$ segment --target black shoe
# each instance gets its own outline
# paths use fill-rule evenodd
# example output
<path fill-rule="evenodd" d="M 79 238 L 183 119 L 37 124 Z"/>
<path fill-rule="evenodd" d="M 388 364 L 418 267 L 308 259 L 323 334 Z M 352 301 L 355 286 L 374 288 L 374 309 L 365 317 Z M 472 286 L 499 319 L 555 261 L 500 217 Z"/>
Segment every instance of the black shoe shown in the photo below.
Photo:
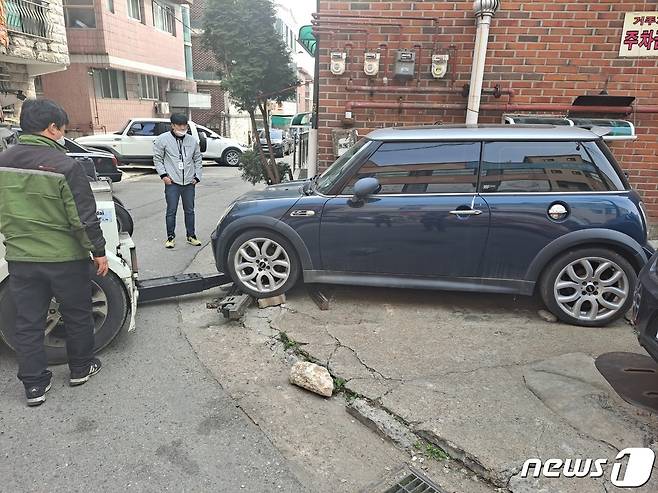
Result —
<path fill-rule="evenodd" d="M 45 395 L 51 388 L 51 383 L 50 381 L 45 385 L 38 385 L 24 388 L 25 390 L 27 401 L 27 405 L 31 407 L 35 407 L 40 405 L 44 403 L 46 399 Z"/>
<path fill-rule="evenodd" d="M 101 369 L 101 362 L 98 358 L 93 358 L 88 368 L 82 371 L 71 372 L 69 382 L 70 386 L 77 386 L 81 385 L 85 383 L 94 375 L 98 373 Z"/>

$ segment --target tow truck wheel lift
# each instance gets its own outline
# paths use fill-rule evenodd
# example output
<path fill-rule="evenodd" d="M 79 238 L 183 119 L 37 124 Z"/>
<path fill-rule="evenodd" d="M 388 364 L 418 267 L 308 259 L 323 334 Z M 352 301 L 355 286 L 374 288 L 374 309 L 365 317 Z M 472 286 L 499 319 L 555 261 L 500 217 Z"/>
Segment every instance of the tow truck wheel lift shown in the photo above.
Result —
<path fill-rule="evenodd" d="M 242 317 L 253 301 L 250 295 L 240 293 L 233 284 L 229 275 L 221 273 L 212 275 L 203 275 L 196 273 L 189 273 L 144 280 L 137 280 L 137 286 L 139 294 L 138 304 L 174 297 L 198 293 L 217 287 L 230 285 L 227 294 L 219 301 L 218 310 L 226 319 L 236 320 Z"/>

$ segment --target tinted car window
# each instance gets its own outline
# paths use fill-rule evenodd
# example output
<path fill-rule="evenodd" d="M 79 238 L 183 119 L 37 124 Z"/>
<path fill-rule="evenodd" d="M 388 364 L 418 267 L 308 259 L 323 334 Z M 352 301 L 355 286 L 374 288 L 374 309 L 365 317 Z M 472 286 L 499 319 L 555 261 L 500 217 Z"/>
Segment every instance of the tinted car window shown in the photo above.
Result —
<path fill-rule="evenodd" d="M 334 187 L 338 187 L 344 173 L 353 163 L 352 159 L 355 158 L 372 145 L 372 141 L 362 139 L 344 153 L 318 178 L 316 187 L 319 192 L 325 194 L 330 193 Z"/>
<path fill-rule="evenodd" d="M 612 189 L 612 184 L 598 169 L 583 145 L 577 142 L 493 142 L 484 144 L 480 191 L 484 193 L 545 192 L 567 192 L 606 191 Z"/>
<path fill-rule="evenodd" d="M 584 142 L 583 144 L 595 163 L 599 170 L 609 182 L 612 190 L 627 190 L 631 188 L 628 181 L 624 175 L 614 157 L 604 142 L 602 140 L 595 142 Z"/>
<path fill-rule="evenodd" d="M 347 194 L 353 193 L 353 184 L 359 179 L 365 177 L 376 177 L 382 186 L 380 194 L 466 193 L 476 193 L 477 172 L 480 155 L 480 143 L 466 142 L 406 142 L 404 143 L 384 143 L 359 170 L 356 176 L 352 178 L 342 193 Z"/>
<path fill-rule="evenodd" d="M 138 136 L 155 136 L 156 122 L 142 122 L 133 124 L 131 128 L 133 135 Z"/>
<path fill-rule="evenodd" d="M 68 152 L 77 153 L 87 153 L 88 151 L 80 145 L 71 140 L 67 138 L 65 140 L 65 146 Z"/>

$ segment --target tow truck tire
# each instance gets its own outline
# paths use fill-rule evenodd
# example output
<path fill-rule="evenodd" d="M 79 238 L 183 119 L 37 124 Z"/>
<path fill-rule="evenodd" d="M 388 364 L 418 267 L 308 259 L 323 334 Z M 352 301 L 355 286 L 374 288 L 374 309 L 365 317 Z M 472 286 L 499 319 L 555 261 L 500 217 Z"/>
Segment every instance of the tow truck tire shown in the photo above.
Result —
<path fill-rule="evenodd" d="M 121 281 L 114 273 L 110 272 L 104 277 L 92 276 L 93 288 L 93 308 L 95 328 L 95 352 L 99 352 L 111 343 L 119 333 L 124 325 L 129 313 L 129 303 Z M 49 364 L 59 364 L 67 362 L 67 357 L 65 343 L 65 330 L 61 322 L 55 325 L 59 312 L 55 314 L 49 314 L 46 330 L 51 329 L 45 338 L 44 344 Z M 14 349 L 15 331 L 15 307 L 9 291 L 8 280 L 0 286 L 0 337 L 10 348 Z"/>
<path fill-rule="evenodd" d="M 134 225 L 132 217 L 126 208 L 120 203 L 115 199 L 114 202 L 116 212 L 117 222 L 117 226 L 120 233 L 123 232 L 127 233 L 132 236 L 134 228 Z"/>

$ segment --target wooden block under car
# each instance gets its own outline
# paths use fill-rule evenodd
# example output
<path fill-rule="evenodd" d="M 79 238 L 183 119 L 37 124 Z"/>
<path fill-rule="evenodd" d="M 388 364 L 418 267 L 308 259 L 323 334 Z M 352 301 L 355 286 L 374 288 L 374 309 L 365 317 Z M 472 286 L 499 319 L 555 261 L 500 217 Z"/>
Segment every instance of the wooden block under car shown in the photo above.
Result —
<path fill-rule="evenodd" d="M 285 303 L 286 299 L 285 294 L 280 295 L 275 297 L 265 298 L 258 299 L 258 304 L 259 308 L 265 308 L 274 306 L 278 306 Z"/>

